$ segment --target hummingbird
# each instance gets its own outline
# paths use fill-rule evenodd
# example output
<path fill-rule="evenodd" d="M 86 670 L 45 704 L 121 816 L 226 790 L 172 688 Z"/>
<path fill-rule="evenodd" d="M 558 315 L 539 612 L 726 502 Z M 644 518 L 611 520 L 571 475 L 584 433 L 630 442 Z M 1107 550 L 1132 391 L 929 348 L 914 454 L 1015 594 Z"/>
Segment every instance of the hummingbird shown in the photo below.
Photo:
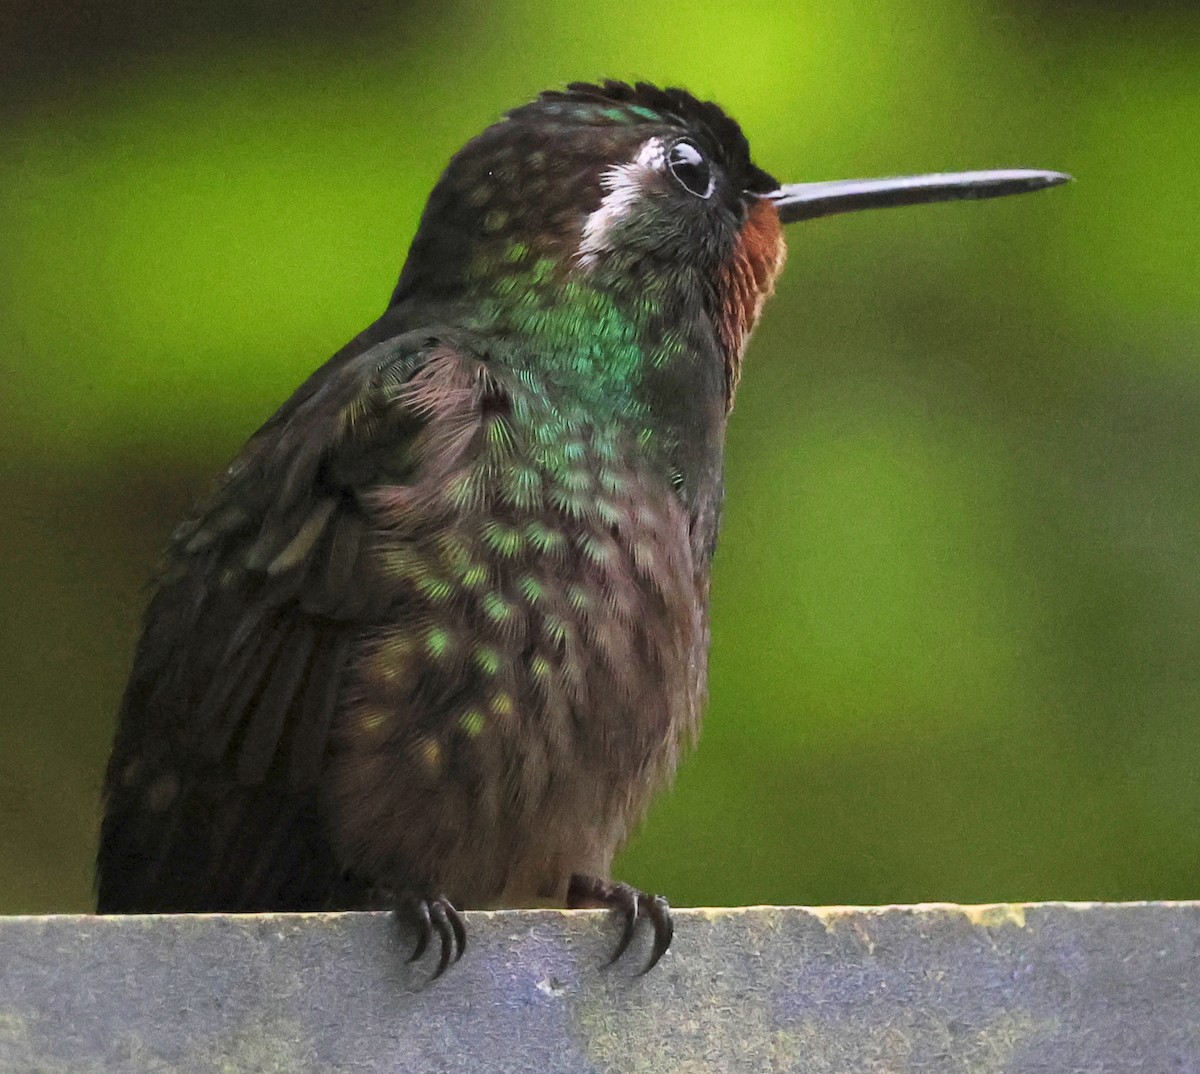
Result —
<path fill-rule="evenodd" d="M 417 927 L 414 961 L 436 940 L 437 975 L 466 948 L 462 909 L 548 905 L 611 907 L 623 923 L 613 960 L 625 952 L 641 921 L 653 929 L 648 971 L 670 946 L 673 925 L 667 900 L 612 880 L 612 860 L 697 736 L 705 694 L 711 568 L 721 507 L 723 442 L 748 340 L 785 261 L 784 225 L 851 210 L 1017 194 L 1066 182 L 1057 171 L 1004 170 L 783 185 L 753 162 L 745 135 L 723 110 L 680 89 L 611 81 L 571 84 L 515 108 L 458 151 L 433 189 L 386 312 L 309 377 L 249 441 L 169 542 L 143 622 L 106 775 L 96 888 L 100 913 L 400 909 Z"/>

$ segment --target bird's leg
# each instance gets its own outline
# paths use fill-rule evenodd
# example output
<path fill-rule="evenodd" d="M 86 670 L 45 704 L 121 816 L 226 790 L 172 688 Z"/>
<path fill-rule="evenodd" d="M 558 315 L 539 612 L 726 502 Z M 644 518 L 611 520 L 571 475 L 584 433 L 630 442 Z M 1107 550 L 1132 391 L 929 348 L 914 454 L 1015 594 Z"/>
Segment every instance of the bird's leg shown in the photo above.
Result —
<path fill-rule="evenodd" d="M 655 966 L 670 946 L 674 928 L 669 905 L 664 897 L 645 893 L 625 883 L 610 881 L 582 874 L 573 874 L 569 882 L 567 902 L 569 908 L 599 907 L 612 909 L 622 914 L 624 921 L 622 935 L 608 964 L 616 962 L 627 949 L 633 937 L 639 917 L 650 919 L 654 929 L 654 941 L 648 961 L 641 973 L 645 974 Z"/>
<path fill-rule="evenodd" d="M 409 894 L 400 898 L 396 907 L 397 916 L 414 924 L 418 933 L 417 943 L 408 961 L 414 962 L 420 959 L 428 948 L 431 939 L 436 933 L 440 947 L 440 956 L 432 979 L 441 976 L 452 962 L 457 962 L 464 954 L 466 943 L 466 934 L 462 916 L 445 895 L 418 896 Z"/>

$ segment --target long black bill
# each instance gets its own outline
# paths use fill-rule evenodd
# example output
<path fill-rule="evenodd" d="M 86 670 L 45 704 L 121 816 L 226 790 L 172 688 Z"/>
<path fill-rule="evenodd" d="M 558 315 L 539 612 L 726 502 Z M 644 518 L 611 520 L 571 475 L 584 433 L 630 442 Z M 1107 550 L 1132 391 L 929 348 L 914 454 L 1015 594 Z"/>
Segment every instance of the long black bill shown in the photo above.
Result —
<path fill-rule="evenodd" d="M 761 196 L 775 203 L 783 224 L 857 210 L 956 200 L 991 198 L 1036 191 L 1071 181 L 1072 177 L 1060 172 L 1018 169 L 944 173 L 875 179 L 816 182 L 783 185 L 777 190 Z"/>

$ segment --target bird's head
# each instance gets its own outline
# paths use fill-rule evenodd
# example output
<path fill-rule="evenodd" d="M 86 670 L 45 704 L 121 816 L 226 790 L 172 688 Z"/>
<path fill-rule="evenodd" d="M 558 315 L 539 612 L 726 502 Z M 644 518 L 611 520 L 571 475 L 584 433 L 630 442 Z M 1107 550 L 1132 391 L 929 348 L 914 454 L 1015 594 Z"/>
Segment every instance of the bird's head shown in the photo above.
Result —
<path fill-rule="evenodd" d="M 515 109 L 466 145 L 450 163 L 430 197 L 393 302 L 413 297 L 478 303 L 484 295 L 498 301 L 504 313 L 536 322 L 540 308 L 571 309 L 563 290 L 581 296 L 600 292 L 639 318 L 670 321 L 677 333 L 700 321 L 724 352 L 730 395 L 746 337 L 783 263 L 784 247 L 778 211 L 766 196 L 780 185 L 752 163 L 748 144 L 738 125 L 718 108 L 681 90 L 608 82 L 598 85 L 577 83 Z"/>

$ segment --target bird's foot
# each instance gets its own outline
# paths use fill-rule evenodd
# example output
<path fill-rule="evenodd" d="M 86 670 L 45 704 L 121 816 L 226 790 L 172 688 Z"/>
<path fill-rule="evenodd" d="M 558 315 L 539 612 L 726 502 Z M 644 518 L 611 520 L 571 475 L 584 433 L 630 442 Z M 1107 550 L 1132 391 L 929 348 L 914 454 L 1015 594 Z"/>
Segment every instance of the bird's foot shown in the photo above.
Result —
<path fill-rule="evenodd" d="M 418 933 L 417 943 L 408 961 L 416 962 L 425 954 L 432 938 L 436 935 L 439 942 L 440 952 L 437 966 L 431 979 L 439 978 L 452 962 L 457 962 L 464 954 L 466 943 L 466 933 L 462 916 L 445 895 L 419 896 L 408 895 L 402 898 L 397 907 L 397 915 L 410 921 L 416 926 Z"/>
<path fill-rule="evenodd" d="M 633 938 L 638 920 L 642 918 L 650 919 L 654 930 L 654 939 L 650 956 L 641 974 L 648 973 L 658 962 L 671 944 L 674 928 L 668 901 L 661 896 L 648 894 L 621 882 L 615 882 L 581 874 L 573 874 L 569 882 L 567 902 L 569 908 L 599 907 L 612 909 L 622 914 L 624 919 L 623 931 L 608 965 L 613 964 L 624 954 Z"/>

